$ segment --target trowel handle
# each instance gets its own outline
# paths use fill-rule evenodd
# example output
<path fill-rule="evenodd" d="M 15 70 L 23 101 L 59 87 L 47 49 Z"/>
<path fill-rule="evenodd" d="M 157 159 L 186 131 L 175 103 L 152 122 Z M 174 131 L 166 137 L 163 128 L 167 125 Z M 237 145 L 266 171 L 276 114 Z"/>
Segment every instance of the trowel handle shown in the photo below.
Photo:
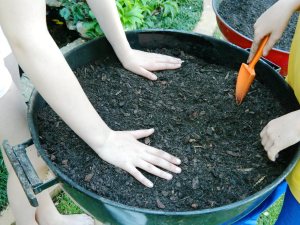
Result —
<path fill-rule="evenodd" d="M 261 41 L 257 51 L 254 56 L 254 57 L 250 63 L 249 62 L 249 67 L 253 69 L 254 69 L 254 68 L 256 64 L 259 60 L 261 57 L 263 53 L 263 50 L 265 46 L 268 41 L 270 36 L 268 35 L 269 36 L 265 36 L 263 40 Z"/>

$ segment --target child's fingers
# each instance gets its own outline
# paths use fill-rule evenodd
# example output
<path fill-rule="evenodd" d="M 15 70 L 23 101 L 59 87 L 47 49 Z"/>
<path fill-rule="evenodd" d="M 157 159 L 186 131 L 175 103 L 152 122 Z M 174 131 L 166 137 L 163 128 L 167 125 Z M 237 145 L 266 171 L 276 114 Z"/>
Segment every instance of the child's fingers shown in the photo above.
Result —
<path fill-rule="evenodd" d="M 149 163 L 145 161 L 140 160 L 136 165 L 138 167 L 149 173 L 167 180 L 170 180 L 174 177 L 171 174 L 164 171 L 158 168 L 150 163 Z"/>
<path fill-rule="evenodd" d="M 271 33 L 270 37 L 264 48 L 263 52 L 263 56 L 267 56 L 269 53 L 269 52 L 273 47 L 279 39 L 280 37 L 281 36 L 275 33 Z"/>
<path fill-rule="evenodd" d="M 181 162 L 182 161 L 178 158 L 164 151 L 154 148 L 150 146 L 147 148 L 147 152 L 156 156 L 160 158 L 162 158 L 174 164 L 179 165 Z"/>
<path fill-rule="evenodd" d="M 174 64 L 174 63 L 161 62 L 158 62 L 151 64 L 151 67 L 150 65 L 145 69 L 149 69 L 151 71 L 155 71 L 168 70 L 172 70 L 177 69 L 181 67 L 181 63 Z"/>
<path fill-rule="evenodd" d="M 137 66 L 131 67 L 133 66 L 125 66 L 125 68 L 134 73 L 141 76 L 146 78 L 150 80 L 157 80 L 157 76 L 153 73 L 143 68 L 144 67 Z"/>
<path fill-rule="evenodd" d="M 266 143 L 267 145 L 268 139 L 267 137 L 263 137 L 261 141 L 261 143 L 265 148 Z"/>
<path fill-rule="evenodd" d="M 269 125 L 266 125 L 260 133 L 260 137 L 263 139 L 265 136 L 267 130 L 267 126 Z"/>
<path fill-rule="evenodd" d="M 177 166 L 164 159 L 151 154 L 148 154 L 143 157 L 144 160 L 152 164 L 160 167 L 167 170 L 172 172 L 175 173 L 180 173 L 181 171 L 181 169 Z"/>
<path fill-rule="evenodd" d="M 249 55 L 247 61 L 248 64 L 251 62 L 254 56 L 253 52 L 255 48 L 253 45 L 255 44 L 252 44 Z"/>
<path fill-rule="evenodd" d="M 150 136 L 151 135 L 154 133 L 154 129 L 153 128 L 149 129 L 143 129 L 139 130 L 127 131 L 125 132 L 131 134 L 135 139 L 139 139 Z"/>
<path fill-rule="evenodd" d="M 181 64 L 183 61 L 179 58 L 174 57 L 161 54 L 152 53 L 151 55 L 152 55 L 156 62 L 165 63 L 177 64 Z"/>
<path fill-rule="evenodd" d="M 153 186 L 153 183 L 148 179 L 137 169 L 132 165 L 125 169 L 126 171 L 130 173 L 133 177 L 144 185 L 150 188 L 154 187 Z"/>
<path fill-rule="evenodd" d="M 271 148 L 274 144 L 274 141 L 272 139 L 268 139 L 265 145 L 264 144 L 264 148 L 267 152 L 270 148 L 271 150 Z"/>
<path fill-rule="evenodd" d="M 157 80 L 157 76 L 153 73 L 141 67 L 140 66 L 137 72 L 136 72 L 137 74 L 146 78 L 150 80 Z"/>
<path fill-rule="evenodd" d="M 268 152 L 268 156 L 271 161 L 275 161 L 280 150 L 278 146 L 274 144 L 267 152 Z"/>
<path fill-rule="evenodd" d="M 268 158 L 272 161 L 274 162 L 276 160 L 275 156 L 272 152 L 268 152 Z"/>
<path fill-rule="evenodd" d="M 249 57 L 248 58 L 247 63 L 250 63 L 252 60 L 254 56 L 258 49 L 259 45 L 259 43 L 260 43 L 262 39 L 261 35 L 255 35 L 250 51 Z"/>
<path fill-rule="evenodd" d="M 274 162 L 276 159 L 276 155 L 278 154 L 270 150 L 269 152 L 268 150 L 268 158 L 272 161 Z"/>

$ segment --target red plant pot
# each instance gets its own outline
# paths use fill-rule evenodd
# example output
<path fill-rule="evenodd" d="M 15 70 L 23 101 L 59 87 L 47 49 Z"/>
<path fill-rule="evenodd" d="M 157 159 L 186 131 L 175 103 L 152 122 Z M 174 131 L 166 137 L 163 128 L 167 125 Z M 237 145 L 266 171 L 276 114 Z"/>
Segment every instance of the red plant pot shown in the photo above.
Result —
<path fill-rule="evenodd" d="M 212 1 L 214 12 L 215 12 L 218 26 L 224 37 L 230 42 L 238 46 L 246 49 L 251 47 L 253 40 L 247 37 L 234 29 L 228 24 L 225 21 L 220 15 L 218 12 L 219 7 L 220 3 L 224 0 L 214 0 Z M 286 76 L 287 74 L 288 68 L 288 64 L 289 52 L 274 48 L 270 51 L 270 52 L 266 58 L 281 68 L 280 73 L 281 75 Z"/>

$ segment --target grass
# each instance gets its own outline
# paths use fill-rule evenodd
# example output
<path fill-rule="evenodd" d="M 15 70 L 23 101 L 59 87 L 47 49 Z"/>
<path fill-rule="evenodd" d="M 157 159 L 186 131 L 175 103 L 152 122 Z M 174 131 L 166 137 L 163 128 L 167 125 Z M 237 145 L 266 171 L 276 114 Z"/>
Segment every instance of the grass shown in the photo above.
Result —
<path fill-rule="evenodd" d="M 277 219 L 281 209 L 283 203 L 284 195 L 282 195 L 274 204 L 260 215 L 257 225 L 273 225 Z"/>
<path fill-rule="evenodd" d="M 62 192 L 56 196 L 53 200 L 55 203 L 56 207 L 60 213 L 65 215 L 72 214 L 79 214 L 84 212 L 68 197 L 68 196 Z"/>
<path fill-rule="evenodd" d="M 0 151 L 0 211 L 1 211 L 7 206 L 8 202 L 6 190 L 7 177 L 7 173 L 2 156 L 1 152 L 1 148 Z"/>

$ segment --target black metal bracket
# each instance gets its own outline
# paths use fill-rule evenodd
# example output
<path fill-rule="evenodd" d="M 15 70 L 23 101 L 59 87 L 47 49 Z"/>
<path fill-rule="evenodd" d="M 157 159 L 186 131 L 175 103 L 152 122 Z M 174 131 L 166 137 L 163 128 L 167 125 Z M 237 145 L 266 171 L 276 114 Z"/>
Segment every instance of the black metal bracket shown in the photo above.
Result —
<path fill-rule="evenodd" d="M 58 178 L 54 178 L 48 181 L 44 182 L 41 181 L 36 172 L 26 153 L 26 148 L 34 144 L 33 143 L 32 139 L 31 139 L 23 143 L 15 146 L 10 145 L 7 140 L 4 140 L 3 145 L 4 150 L 17 176 L 28 199 L 30 203 L 33 207 L 37 207 L 39 205 L 37 200 L 36 195 L 37 194 L 59 182 Z"/>

